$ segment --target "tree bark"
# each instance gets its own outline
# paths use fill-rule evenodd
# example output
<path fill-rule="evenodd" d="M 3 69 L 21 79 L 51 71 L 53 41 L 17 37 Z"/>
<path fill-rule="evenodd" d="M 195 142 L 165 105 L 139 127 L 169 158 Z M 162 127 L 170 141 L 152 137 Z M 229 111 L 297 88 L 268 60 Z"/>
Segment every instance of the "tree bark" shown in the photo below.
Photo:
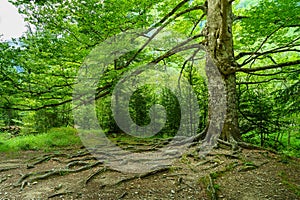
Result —
<path fill-rule="evenodd" d="M 226 115 L 224 124 L 220 139 L 227 141 L 231 141 L 233 139 L 237 141 L 241 141 L 238 120 L 237 102 L 236 85 L 236 77 L 235 73 L 224 77 L 225 84 L 226 90 L 226 105 L 227 103 L 226 110 Z"/>
<path fill-rule="evenodd" d="M 238 123 L 237 101 L 236 86 L 236 80 L 235 67 L 237 66 L 234 59 L 233 47 L 232 26 L 232 15 L 232 6 L 230 0 L 208 0 L 207 15 L 207 43 L 208 55 L 220 73 L 224 84 L 225 84 L 225 89 L 226 97 L 226 114 L 221 134 L 220 139 L 227 141 L 232 142 L 233 140 L 238 141 L 240 140 L 240 135 Z M 208 79 L 214 79 L 214 77 L 209 77 L 208 73 Z M 209 107 L 213 107 L 215 105 L 209 105 Z"/>

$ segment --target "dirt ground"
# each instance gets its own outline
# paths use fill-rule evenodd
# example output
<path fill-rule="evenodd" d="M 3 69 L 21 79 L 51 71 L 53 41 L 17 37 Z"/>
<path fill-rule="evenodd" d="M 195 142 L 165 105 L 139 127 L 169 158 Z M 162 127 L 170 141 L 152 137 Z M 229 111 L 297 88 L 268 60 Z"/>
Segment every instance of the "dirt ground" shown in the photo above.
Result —
<path fill-rule="evenodd" d="M 126 173 L 110 169 L 93 157 L 83 148 L 73 148 L 71 149 L 61 149 L 55 152 L 47 153 L 36 151 L 30 151 L 6 154 L 2 153 L 0 159 L 0 200 L 10 200 L 65 199 L 102 199 L 106 200 L 113 199 L 225 199 L 264 200 L 271 199 L 286 200 L 300 199 L 300 170 L 299 159 L 289 158 L 263 150 L 244 150 L 234 155 L 230 149 L 215 149 L 204 157 L 199 157 L 188 153 L 176 160 L 172 165 L 142 174 Z"/>

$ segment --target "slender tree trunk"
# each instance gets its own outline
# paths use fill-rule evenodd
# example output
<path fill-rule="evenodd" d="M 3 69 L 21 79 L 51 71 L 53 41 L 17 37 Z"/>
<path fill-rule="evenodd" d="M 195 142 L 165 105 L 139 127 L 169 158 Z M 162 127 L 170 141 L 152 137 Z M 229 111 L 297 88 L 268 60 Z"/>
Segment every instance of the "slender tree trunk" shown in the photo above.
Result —
<path fill-rule="evenodd" d="M 210 58 L 220 73 L 222 78 L 225 85 L 226 101 L 226 115 L 224 125 L 222 129 L 221 135 L 221 139 L 228 141 L 236 140 L 240 140 L 240 136 L 238 122 L 237 104 L 236 81 L 236 75 L 234 69 L 236 65 L 234 59 L 233 47 L 232 28 L 232 6 L 230 0 L 208 0 L 207 19 L 207 32 L 208 30 L 207 42 L 208 54 Z M 208 77 L 209 79 L 214 77 Z M 215 105 L 210 105 L 211 107 Z"/>

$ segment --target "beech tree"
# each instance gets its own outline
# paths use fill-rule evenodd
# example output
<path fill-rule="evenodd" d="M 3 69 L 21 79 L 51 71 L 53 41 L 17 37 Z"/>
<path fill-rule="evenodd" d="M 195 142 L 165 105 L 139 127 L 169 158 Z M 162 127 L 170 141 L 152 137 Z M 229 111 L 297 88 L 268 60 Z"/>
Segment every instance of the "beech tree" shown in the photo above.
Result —
<path fill-rule="evenodd" d="M 272 81 L 284 78 L 284 74 L 295 73 L 298 69 L 300 62 L 299 16 L 297 12 L 300 6 L 297 0 L 236 1 L 230 0 L 184 0 L 180 1 L 164 0 L 150 1 L 146 0 L 114 1 L 107 0 L 101 1 L 92 0 L 88 1 L 15 1 L 14 3 L 26 17 L 27 22 L 32 29 L 28 31 L 27 35 L 19 41 L 21 45 L 13 50 L 6 46 L 11 55 L 16 55 L 10 66 L 22 66 L 22 74 L 16 71 L 6 78 L 6 82 L 19 91 L 14 93 L 15 99 L 20 98 L 21 91 L 23 104 L 18 101 L 10 102 L 10 109 L 21 110 L 37 110 L 61 105 L 70 102 L 73 82 L 74 77 L 84 58 L 93 47 L 115 34 L 132 29 L 143 28 L 153 33 L 149 40 L 155 38 L 158 33 L 164 29 L 173 29 L 186 36 L 187 40 L 180 44 L 181 49 L 167 50 L 156 58 L 146 56 L 143 48 L 125 58 L 121 66 L 113 67 L 106 70 L 107 79 L 101 80 L 96 98 L 100 98 L 106 95 L 110 94 L 115 82 L 123 72 L 135 66 L 134 62 L 142 57 L 150 62 L 161 62 L 186 49 L 193 50 L 191 57 L 180 64 L 183 69 L 186 63 L 193 65 L 199 51 L 204 47 L 207 54 L 207 69 L 212 64 L 216 66 L 222 78 L 226 92 L 226 116 L 220 139 L 231 142 L 241 141 L 238 116 L 237 84 L 255 84 L 248 79 L 257 76 L 262 77 L 258 82 Z M 208 108 L 211 117 L 212 112 L 219 112 L 214 108 L 212 98 Z M 208 80 L 215 80 L 215 73 L 207 73 Z M 34 99 L 30 105 L 23 102 L 30 98 Z M 213 118 L 209 117 L 208 123 L 212 123 Z M 2 70 L 2 74 L 7 73 L 7 71 Z"/>

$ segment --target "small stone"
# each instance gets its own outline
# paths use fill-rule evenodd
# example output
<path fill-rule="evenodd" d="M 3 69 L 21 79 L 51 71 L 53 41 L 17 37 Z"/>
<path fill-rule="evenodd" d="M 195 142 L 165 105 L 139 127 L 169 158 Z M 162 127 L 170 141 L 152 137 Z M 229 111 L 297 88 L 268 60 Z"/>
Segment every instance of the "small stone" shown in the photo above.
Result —
<path fill-rule="evenodd" d="M 60 190 L 62 188 L 62 184 L 60 184 L 53 189 L 55 190 Z"/>
<path fill-rule="evenodd" d="M 34 185 L 35 185 L 39 182 L 36 181 L 31 184 Z"/>
<path fill-rule="evenodd" d="M 175 194 L 175 191 L 173 190 L 170 191 L 172 192 L 170 193 Z"/>

